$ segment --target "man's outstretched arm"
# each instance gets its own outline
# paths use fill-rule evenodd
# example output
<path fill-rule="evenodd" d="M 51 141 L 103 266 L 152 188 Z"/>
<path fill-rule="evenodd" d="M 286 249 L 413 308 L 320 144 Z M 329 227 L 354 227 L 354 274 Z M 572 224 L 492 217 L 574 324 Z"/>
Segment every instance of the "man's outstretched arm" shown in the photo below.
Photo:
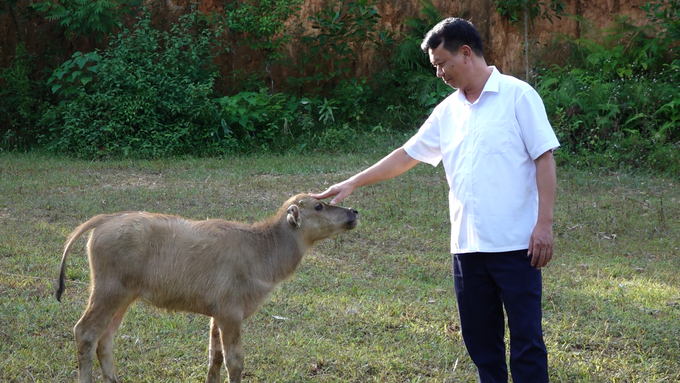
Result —
<path fill-rule="evenodd" d="M 311 194 L 312 198 L 323 199 L 334 196 L 330 204 L 336 204 L 351 194 L 356 188 L 386 180 L 399 176 L 414 167 L 419 161 L 412 158 L 402 147 L 394 151 L 370 167 L 342 182 L 336 184 L 330 187 L 321 193 L 315 194 Z"/>

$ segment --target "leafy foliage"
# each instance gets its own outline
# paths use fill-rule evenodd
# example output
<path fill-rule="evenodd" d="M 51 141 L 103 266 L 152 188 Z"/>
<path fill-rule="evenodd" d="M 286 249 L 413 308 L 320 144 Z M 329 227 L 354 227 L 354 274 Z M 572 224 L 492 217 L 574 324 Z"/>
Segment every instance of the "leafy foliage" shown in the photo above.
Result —
<path fill-rule="evenodd" d="M 285 23 L 301 6 L 303 0 L 261 0 L 257 1 L 247 0 L 242 2 L 236 1 L 225 3 L 225 14 L 223 19 L 230 32 L 235 35 L 240 45 L 245 45 L 254 50 L 263 52 L 266 62 L 266 69 L 269 76 L 271 93 L 274 93 L 274 81 L 272 64 L 283 57 L 282 48 L 293 38 L 284 30 Z"/>
<path fill-rule="evenodd" d="M 361 107 L 349 111 L 345 109 L 345 105 L 351 105 L 342 98 L 301 98 L 285 93 L 270 95 L 263 89 L 259 92 L 241 92 L 235 95 L 215 99 L 221 118 L 220 131 L 213 131 L 214 135 L 222 135 L 230 139 L 232 148 L 240 152 L 262 151 L 267 152 L 284 152 L 289 151 L 300 152 L 313 148 L 329 150 L 354 144 L 358 132 L 347 123 L 343 122 L 350 116 L 354 116 L 355 120 L 361 118 Z M 348 84 L 339 88 L 338 93 L 348 92 L 341 97 L 357 96 L 357 89 L 364 89 L 358 84 L 352 85 Z M 361 105 L 361 96 L 354 99 Z"/>
<path fill-rule="evenodd" d="M 122 27 L 122 17 L 130 13 L 140 4 L 140 0 L 48 0 L 31 4 L 37 11 L 45 13 L 47 20 L 56 20 L 61 27 L 65 29 L 67 35 L 71 37 L 77 36 L 94 37 L 97 41 L 101 41 L 103 37 Z"/>
<path fill-rule="evenodd" d="M 215 105 L 210 101 L 216 72 L 212 64 L 212 41 L 217 33 L 206 29 L 192 30 L 196 25 L 196 13 L 185 15 L 169 32 L 159 31 L 152 26 L 149 14 L 145 13 L 139 20 L 134 30 L 126 30 L 112 40 L 110 49 L 100 54 L 77 55 L 55 71 L 52 79 L 59 79 L 72 85 L 63 92 L 68 101 L 54 107 L 46 113 L 41 122 L 51 130 L 47 147 L 54 151 L 71 152 L 79 156 L 89 157 L 105 155 L 133 155 L 141 157 L 156 157 L 194 153 L 216 153 L 224 150 L 223 137 L 211 136 L 212 126 L 217 123 Z M 88 63 L 98 61 L 98 65 L 87 67 Z M 53 91 L 61 91 L 56 84 Z M 86 73 L 82 68 L 90 68 Z"/>
<path fill-rule="evenodd" d="M 585 38 L 569 40 L 572 48 L 571 64 L 563 67 L 556 66 L 542 73 L 538 86 L 558 136 L 569 153 L 588 158 L 587 164 L 612 168 L 649 168 L 676 174 L 680 172 L 680 90 L 677 85 L 680 81 L 680 62 L 677 56 L 673 62 L 665 53 L 673 51 L 674 42 L 669 39 L 658 38 L 656 26 L 635 27 L 624 19 L 619 19 L 617 25 L 605 31 L 604 45 Z"/>
<path fill-rule="evenodd" d="M 5 85 L 0 91 L 2 98 L 0 105 L 0 121 L 6 121 L 7 125 L 0 128 L 3 135 L 0 142 L 0 147 L 12 149 L 26 148 L 35 143 L 37 117 L 42 107 L 41 96 L 41 84 L 30 77 L 35 69 L 35 61 L 33 56 L 27 53 L 25 43 L 19 43 L 16 48 L 15 54 L 9 67 L 0 69 L 0 79 L 4 81 Z"/>
<path fill-rule="evenodd" d="M 51 86 L 52 93 L 57 93 L 63 96 L 67 96 L 76 92 L 84 92 L 95 77 L 99 69 L 99 64 L 103 58 L 96 52 L 89 52 L 87 53 L 77 52 L 73 54 L 72 59 L 66 61 L 53 72 L 52 76 L 48 79 L 47 84 Z"/>
<path fill-rule="evenodd" d="M 333 0 L 310 18 L 314 33 L 299 35 L 299 29 L 288 28 L 301 0 L 225 2 L 224 18 L 192 12 L 159 28 L 145 12 L 133 30 L 120 30 L 138 4 L 132 0 L 45 1 L 32 6 L 57 22 L 68 36 L 93 37 L 111 42 L 106 50 L 67 52 L 46 58 L 53 63 L 55 57 L 70 57 L 47 76 L 39 76 L 36 56 L 19 45 L 11 65 L 1 71 L 2 94 L 3 148 L 43 147 L 88 158 L 104 156 L 157 157 L 172 155 L 213 155 L 227 152 L 354 151 L 360 137 L 395 136 L 414 131 L 434 106 L 453 91 L 434 74 L 426 55 L 419 48 L 423 35 L 443 17 L 429 0 L 421 0 L 421 16 L 404 21 L 405 30 L 395 34 L 380 29 L 378 8 L 369 0 Z M 680 64 L 678 53 L 680 0 L 658 0 L 642 7 L 650 23 L 639 27 L 623 17 L 598 36 L 582 33 L 579 39 L 563 38 L 572 55 L 563 65 L 541 69 L 535 85 L 544 98 L 548 114 L 564 146 L 561 161 L 611 168 L 649 168 L 680 174 L 680 97 L 678 88 Z M 269 79 L 264 91 L 262 66 L 225 70 L 230 79 L 242 79 L 225 92 L 213 62 L 225 63 L 223 53 L 237 55 L 244 51 L 259 51 Z M 533 1 L 498 0 L 499 12 L 515 21 L 526 8 L 531 17 L 551 17 L 563 11 L 558 0 Z M 274 64 L 283 66 L 288 75 L 274 94 Z M 297 57 L 287 57 L 282 46 L 297 42 L 301 52 Z M 10 10 L 18 3 L 10 0 Z M 371 50 L 371 63 L 365 60 Z M 583 26 L 586 20 L 575 18 Z"/>
<path fill-rule="evenodd" d="M 377 24 L 380 17 L 378 10 L 369 0 L 344 1 L 340 0 L 331 2 L 322 10 L 310 18 L 313 27 L 318 33 L 314 35 L 301 37 L 301 42 L 309 52 L 302 57 L 302 65 L 313 65 L 316 72 L 322 77 L 330 76 L 331 79 L 348 78 L 354 67 L 358 74 L 362 73 L 362 69 L 365 50 L 370 48 L 380 39 L 386 39 L 386 35 L 378 33 Z M 323 67 L 323 74 L 319 72 Z M 334 85 L 334 81 L 329 83 Z"/>
<path fill-rule="evenodd" d="M 240 92 L 233 96 L 227 96 L 215 99 L 221 118 L 220 125 L 222 132 L 212 132 L 227 137 L 231 137 L 233 146 L 242 151 L 247 152 L 258 146 L 268 151 L 284 143 L 276 139 L 286 139 L 286 133 L 291 134 L 290 128 L 299 105 L 295 98 L 290 99 L 283 92 L 271 96 L 265 91 L 261 92 Z"/>
<path fill-rule="evenodd" d="M 552 0 L 548 3 L 542 0 L 495 0 L 498 12 L 509 20 L 513 24 L 520 24 L 520 19 L 524 28 L 525 62 L 525 79 L 528 83 L 531 79 L 530 66 L 531 46 L 536 47 L 537 43 L 534 38 L 532 43 L 529 38 L 529 32 L 530 26 L 536 18 L 546 18 L 552 23 L 553 14 L 559 18 L 563 15 L 566 8 L 565 4 L 560 0 Z"/>
<path fill-rule="evenodd" d="M 663 41 L 663 44 L 678 49 L 677 41 L 680 40 L 680 1 L 676 0 L 658 0 L 653 3 L 646 3 L 641 9 L 646 12 L 647 17 L 657 28 L 660 37 Z"/>
<path fill-rule="evenodd" d="M 402 37 L 400 44 L 396 46 L 392 60 L 395 65 L 394 74 L 404 80 L 399 86 L 405 90 L 398 94 L 414 101 L 416 106 L 421 109 L 423 114 L 429 114 L 436 105 L 454 91 L 436 76 L 428 57 L 420 48 L 424 35 L 439 22 L 444 18 L 430 0 L 420 0 L 422 18 L 408 18 L 404 24 L 409 27 Z"/>
<path fill-rule="evenodd" d="M 273 59 L 281 58 L 280 50 L 292 37 L 284 32 L 284 24 L 300 7 L 302 0 L 290 0 L 284 1 L 262 0 L 260 1 L 250 1 L 226 3 L 224 19 L 230 32 L 243 35 L 243 42 L 256 50 L 262 50 Z"/>
<path fill-rule="evenodd" d="M 560 17 L 566 9 L 566 5 L 560 0 L 551 0 L 547 1 L 537 0 L 494 0 L 496 4 L 498 12 L 512 23 L 518 23 L 522 20 L 524 11 L 527 10 L 528 16 L 531 20 L 541 17 L 547 18 L 552 22 L 553 15 Z"/>

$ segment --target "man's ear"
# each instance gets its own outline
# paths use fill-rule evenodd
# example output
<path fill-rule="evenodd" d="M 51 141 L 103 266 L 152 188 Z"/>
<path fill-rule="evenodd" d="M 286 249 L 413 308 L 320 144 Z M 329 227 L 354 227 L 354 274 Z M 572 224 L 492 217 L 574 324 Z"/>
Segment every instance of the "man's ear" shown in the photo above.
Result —
<path fill-rule="evenodd" d="M 471 58 L 474 53 L 473 52 L 470 46 L 466 45 L 462 45 L 459 51 L 463 56 L 466 60 L 467 59 Z"/>
<path fill-rule="evenodd" d="M 291 227 L 295 227 L 299 228 L 301 224 L 300 209 L 297 205 L 293 204 L 287 209 L 288 216 L 287 214 L 287 221 Z"/>

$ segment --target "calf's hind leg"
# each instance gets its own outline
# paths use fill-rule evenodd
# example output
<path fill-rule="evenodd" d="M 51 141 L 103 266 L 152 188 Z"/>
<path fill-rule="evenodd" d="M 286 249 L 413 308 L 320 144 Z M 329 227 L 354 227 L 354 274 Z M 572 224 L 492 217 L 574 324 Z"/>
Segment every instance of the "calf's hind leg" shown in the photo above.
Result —
<path fill-rule="evenodd" d="M 210 327 L 209 359 L 209 364 L 208 375 L 206 379 L 206 383 L 221 383 L 220 374 L 223 363 L 224 356 L 222 351 L 221 336 L 219 328 L 215 322 L 214 318 L 211 318 Z"/>
<path fill-rule="evenodd" d="M 118 383 L 113 355 L 113 341 L 115 333 L 121 324 L 128 306 L 124 306 L 115 313 L 108 326 L 99 340 L 96 352 L 101 368 L 104 382 L 109 383 Z"/>
<path fill-rule="evenodd" d="M 124 292 L 124 288 L 120 294 L 112 294 L 110 290 L 104 294 L 95 286 L 91 294 L 88 306 L 83 315 L 74 327 L 74 331 L 77 348 L 78 369 L 79 383 L 92 383 L 93 361 L 96 352 L 100 357 L 100 363 L 106 382 L 117 382 L 113 365 L 112 346 L 113 334 L 119 325 L 125 310 L 134 299 Z M 116 316 L 120 310 L 120 318 Z"/>

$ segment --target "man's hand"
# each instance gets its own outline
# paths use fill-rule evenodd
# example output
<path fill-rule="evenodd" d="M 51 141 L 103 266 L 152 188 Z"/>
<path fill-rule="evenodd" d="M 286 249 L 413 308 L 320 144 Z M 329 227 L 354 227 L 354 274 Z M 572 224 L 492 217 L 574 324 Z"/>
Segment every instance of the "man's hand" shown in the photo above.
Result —
<path fill-rule="evenodd" d="M 534 229 L 531 235 L 529 244 L 528 255 L 532 257 L 531 261 L 531 265 L 535 267 L 539 270 L 550 262 L 553 256 L 554 240 L 553 242 L 552 226 L 548 224 L 537 224 Z"/>
<path fill-rule="evenodd" d="M 309 194 L 314 198 L 319 199 L 323 199 L 334 196 L 330 203 L 332 204 L 336 204 L 351 194 L 355 188 L 351 183 L 349 179 L 340 183 L 334 185 L 325 190 L 324 192 L 315 194 Z"/>

